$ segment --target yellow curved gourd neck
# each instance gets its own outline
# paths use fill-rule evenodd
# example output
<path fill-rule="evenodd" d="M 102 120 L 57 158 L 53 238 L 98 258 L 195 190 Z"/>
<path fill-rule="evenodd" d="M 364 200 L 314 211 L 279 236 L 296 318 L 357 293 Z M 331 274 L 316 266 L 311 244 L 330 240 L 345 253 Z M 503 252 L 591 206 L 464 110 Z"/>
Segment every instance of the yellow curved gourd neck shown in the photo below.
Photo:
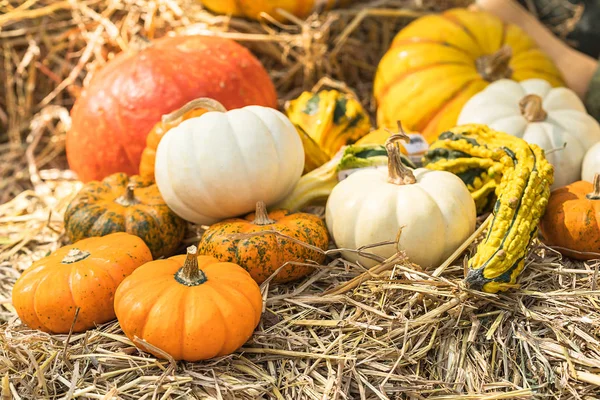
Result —
<path fill-rule="evenodd" d="M 497 80 L 511 78 L 513 71 L 511 67 L 509 66 L 512 55 L 512 47 L 505 45 L 496 52 L 492 54 L 482 56 L 476 59 L 476 68 L 480 76 L 488 82 L 493 82 Z"/>
<path fill-rule="evenodd" d="M 161 121 L 164 126 L 174 123 L 181 120 L 185 114 L 194 110 L 202 108 L 208 111 L 227 112 L 226 108 L 218 101 L 210 98 L 198 98 L 193 100 L 192 100 L 180 108 L 168 114 L 163 115 Z"/>
<path fill-rule="evenodd" d="M 188 287 L 197 286 L 207 282 L 207 278 L 205 274 L 199 267 L 197 257 L 197 246 L 191 246 L 187 248 L 187 256 L 185 261 L 183 265 L 175 274 L 175 280 L 180 283 Z"/>
<path fill-rule="evenodd" d="M 115 199 L 114 201 L 118 204 L 126 207 L 141 203 L 140 202 L 136 197 L 134 192 L 135 186 L 133 183 L 129 183 L 127 186 L 125 194 Z"/>
<path fill-rule="evenodd" d="M 590 193 L 586 195 L 586 198 L 590 200 L 600 200 L 600 173 L 596 173 L 594 177 L 593 186 L 593 192 Z"/>
<path fill-rule="evenodd" d="M 86 251 L 81 250 L 77 248 L 74 248 L 70 249 L 66 256 L 61 260 L 61 264 L 72 264 L 85 259 L 89 257 L 90 253 Z"/>

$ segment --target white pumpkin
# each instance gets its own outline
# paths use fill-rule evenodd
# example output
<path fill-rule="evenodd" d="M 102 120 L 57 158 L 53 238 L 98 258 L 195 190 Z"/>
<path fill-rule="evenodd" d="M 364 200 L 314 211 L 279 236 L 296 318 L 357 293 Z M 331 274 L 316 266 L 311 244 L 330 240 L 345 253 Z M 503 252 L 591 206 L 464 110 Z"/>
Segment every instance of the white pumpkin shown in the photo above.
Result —
<path fill-rule="evenodd" d="M 457 124 L 477 123 L 486 124 L 491 128 L 522 138 L 528 142 L 536 144 L 546 151 L 547 158 L 555 167 L 553 188 L 564 186 L 580 179 L 582 162 L 587 149 L 600 140 L 600 124 L 587 114 L 585 107 L 577 95 L 568 88 L 552 88 L 548 82 L 540 79 L 532 79 L 520 82 L 509 80 L 500 80 L 491 84 L 485 89 L 471 98 L 462 109 Z M 562 149 L 566 142 L 566 148 Z"/>
<path fill-rule="evenodd" d="M 364 250 L 387 259 L 403 249 L 411 261 L 424 267 L 437 267 L 449 256 L 474 232 L 476 223 L 476 211 L 473 199 L 464 183 L 452 173 L 421 168 L 412 171 L 401 164 L 398 147 L 391 141 L 403 136 L 394 134 L 387 143 L 389 167 L 359 170 L 335 186 L 326 205 L 326 220 L 327 226 L 337 246 L 341 248 L 356 249 L 371 244 L 399 239 L 396 245 L 386 245 Z M 342 251 L 342 257 L 353 262 L 359 261 L 366 266 L 373 266 L 377 262 L 350 251 Z"/>
<path fill-rule="evenodd" d="M 600 142 L 597 143 L 588 150 L 584 158 L 582 166 L 582 170 L 581 179 L 589 182 L 593 182 L 595 174 L 600 173 Z"/>
<path fill-rule="evenodd" d="M 198 117 L 186 120 L 166 133 L 160 142 L 156 152 L 155 171 L 156 183 L 166 203 L 176 214 L 189 221 L 199 224 L 208 224 L 253 211 L 257 201 L 263 201 L 269 206 L 283 199 L 296 186 L 304 167 L 304 152 L 302 142 L 295 128 L 285 115 L 275 109 L 258 106 L 250 106 L 225 112 L 221 105 L 217 103 L 210 108 L 221 111 L 210 111 Z"/>

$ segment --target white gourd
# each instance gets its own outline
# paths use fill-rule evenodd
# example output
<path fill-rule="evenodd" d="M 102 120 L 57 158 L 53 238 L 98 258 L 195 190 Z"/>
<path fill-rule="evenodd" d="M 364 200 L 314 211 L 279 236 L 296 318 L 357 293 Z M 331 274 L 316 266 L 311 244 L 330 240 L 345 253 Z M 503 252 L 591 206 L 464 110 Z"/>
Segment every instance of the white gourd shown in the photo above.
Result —
<path fill-rule="evenodd" d="M 455 251 L 475 230 L 476 218 L 475 204 L 465 184 L 456 176 L 448 172 L 423 169 L 410 170 L 402 165 L 398 148 L 393 141 L 407 136 L 399 134 L 391 137 L 386 143 L 389 163 L 387 167 L 359 170 L 335 186 L 326 204 L 326 220 L 327 226 L 337 246 L 341 248 L 356 249 L 371 244 L 399 239 L 396 244 L 375 247 L 364 251 L 388 258 L 402 249 L 411 261 L 424 267 L 436 267 Z M 359 261 L 368 268 L 377 262 L 351 251 L 342 251 L 343 258 L 353 262 Z"/>
<path fill-rule="evenodd" d="M 488 125 L 492 129 L 504 132 L 522 138 L 530 143 L 536 144 L 546 151 L 547 158 L 555 168 L 553 188 L 564 186 L 580 179 L 582 162 L 586 151 L 593 145 L 600 141 L 600 126 L 596 120 L 588 115 L 582 102 L 574 92 L 566 88 L 552 88 L 548 82 L 540 79 L 533 79 L 517 82 L 505 79 L 494 82 L 481 92 L 472 97 L 464 106 L 456 124 L 480 123 Z"/>
<path fill-rule="evenodd" d="M 269 206 L 281 200 L 291 192 L 301 176 L 304 166 L 304 152 L 301 140 L 294 126 L 285 115 L 275 109 L 259 106 L 251 106 L 227 111 L 218 103 L 207 99 L 204 107 L 212 110 L 198 117 L 186 120 L 166 133 L 160 142 L 156 152 L 155 175 L 157 185 L 167 205 L 179 216 L 197 224 L 211 224 L 220 220 L 248 213 L 254 210 L 257 202 L 262 201 Z"/>
<path fill-rule="evenodd" d="M 584 158 L 582 166 L 582 174 L 581 179 L 590 182 L 594 183 L 594 176 L 598 173 L 600 173 L 600 142 L 597 143 L 588 150 Z"/>

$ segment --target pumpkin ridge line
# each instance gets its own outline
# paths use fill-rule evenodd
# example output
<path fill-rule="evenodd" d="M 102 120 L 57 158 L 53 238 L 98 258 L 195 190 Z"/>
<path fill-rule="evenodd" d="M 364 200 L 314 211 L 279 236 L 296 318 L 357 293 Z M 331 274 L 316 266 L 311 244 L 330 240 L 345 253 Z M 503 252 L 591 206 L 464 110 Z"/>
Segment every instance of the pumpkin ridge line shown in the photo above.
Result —
<path fill-rule="evenodd" d="M 34 312 L 33 314 L 39 323 L 39 326 L 43 326 L 44 327 L 49 331 L 51 331 L 45 324 L 40 317 L 36 306 L 36 300 L 35 302 L 37 292 L 39 287 L 51 274 L 47 274 L 39 281 L 38 281 L 34 289 L 33 289 L 31 298 L 32 300 L 32 307 Z"/>

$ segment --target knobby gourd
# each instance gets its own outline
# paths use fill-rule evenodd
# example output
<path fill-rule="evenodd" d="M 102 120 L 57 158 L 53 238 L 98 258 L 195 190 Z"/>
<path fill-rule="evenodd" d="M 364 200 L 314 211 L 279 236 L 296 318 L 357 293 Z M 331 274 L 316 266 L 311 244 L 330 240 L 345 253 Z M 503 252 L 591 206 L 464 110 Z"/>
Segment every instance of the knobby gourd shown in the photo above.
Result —
<path fill-rule="evenodd" d="M 553 166 L 546 160 L 543 149 L 513 136 L 493 130 L 484 125 L 472 124 L 454 128 L 440 135 L 438 141 L 434 142 L 424 161 L 428 169 L 448 171 L 462 175 L 463 179 L 467 180 L 476 175 L 475 180 L 480 179 L 483 185 L 493 181 L 496 199 L 492 211 L 494 215 L 485 238 L 478 246 L 475 254 L 468 262 L 469 269 L 465 281 L 468 286 L 475 289 L 493 293 L 510 289 L 516 285 L 516 279 L 523 270 L 528 247 L 536 235 L 538 223 L 546 208 L 553 179 Z M 474 196 L 479 196 L 478 189 L 474 190 L 477 185 L 473 184 L 470 188 Z"/>
<path fill-rule="evenodd" d="M 129 177 L 123 173 L 116 173 L 106 178 L 102 181 L 93 181 L 86 184 L 68 206 L 65 212 L 64 219 L 66 233 L 71 242 L 75 242 L 85 238 L 103 236 L 116 232 L 126 232 L 137 236 L 144 240 L 150 249 L 154 258 L 171 255 L 177 248 L 185 235 L 186 227 L 186 222 L 171 211 L 163 199 L 157 187 L 152 180 L 136 176 Z"/>
<path fill-rule="evenodd" d="M 360 103 L 353 95 L 335 90 L 322 90 L 315 93 L 311 92 L 304 92 L 296 99 L 286 103 L 286 113 L 291 122 L 296 126 L 304 144 L 306 159 L 304 173 L 309 172 L 322 165 L 333 157 L 342 146 L 354 143 L 369 132 L 371 127 L 370 118 Z"/>
<path fill-rule="evenodd" d="M 494 81 L 505 78 L 521 81 L 532 78 L 544 79 L 554 86 L 564 86 L 562 76 L 552 62 L 518 26 L 504 23 L 494 15 L 481 11 L 472 11 L 464 9 L 454 9 L 438 14 L 426 15 L 412 22 L 399 32 L 379 64 L 374 83 L 374 95 L 378 105 L 377 121 L 380 127 L 394 128 L 397 120 L 401 120 L 409 130 L 421 132 L 429 142 L 434 141 L 440 133 L 456 125 L 458 116 L 466 101 Z"/>
<path fill-rule="evenodd" d="M 143 264 L 152 260 L 151 252 L 140 238 L 126 233 L 116 233 L 105 236 L 85 239 L 59 249 L 46 257 L 35 262 L 22 274 L 13 287 L 12 302 L 21 320 L 31 328 L 57 334 L 67 334 L 73 325 L 73 332 L 81 332 L 111 320 L 115 318 L 114 303 L 114 296 L 119 284 L 137 268 Z"/>
<path fill-rule="evenodd" d="M 600 173 L 594 176 L 593 182 L 579 181 L 552 191 L 546 211 L 540 223 L 540 229 L 545 243 L 551 246 L 556 246 L 558 251 L 564 255 L 580 260 L 600 259 Z"/>
<path fill-rule="evenodd" d="M 221 262 L 211 256 L 198 256 L 196 246 L 190 246 L 186 254 L 144 264 L 121 283 L 115 294 L 114 307 L 119 323 L 123 331 L 136 345 L 160 358 L 166 358 L 165 353 L 176 360 L 197 361 L 230 354 L 246 342 L 251 336 L 260 319 L 262 311 L 262 297 L 259 287 L 246 270 L 233 263 Z"/>
<path fill-rule="evenodd" d="M 283 267 L 271 281 L 277 283 L 287 282 L 302 278 L 314 270 L 310 263 L 321 264 L 325 259 L 325 254 L 287 238 L 288 237 L 325 251 L 329 243 L 329 237 L 326 226 L 320 218 L 313 214 L 301 213 L 291 213 L 286 210 L 274 210 L 268 213 L 264 202 L 257 202 L 256 211 L 243 218 L 229 219 L 213 225 L 204 233 L 198 246 L 199 254 L 212 256 L 223 262 L 233 262 L 245 268 L 257 283 L 262 283 L 281 267 Z M 235 238 L 241 234 L 242 238 Z"/>

